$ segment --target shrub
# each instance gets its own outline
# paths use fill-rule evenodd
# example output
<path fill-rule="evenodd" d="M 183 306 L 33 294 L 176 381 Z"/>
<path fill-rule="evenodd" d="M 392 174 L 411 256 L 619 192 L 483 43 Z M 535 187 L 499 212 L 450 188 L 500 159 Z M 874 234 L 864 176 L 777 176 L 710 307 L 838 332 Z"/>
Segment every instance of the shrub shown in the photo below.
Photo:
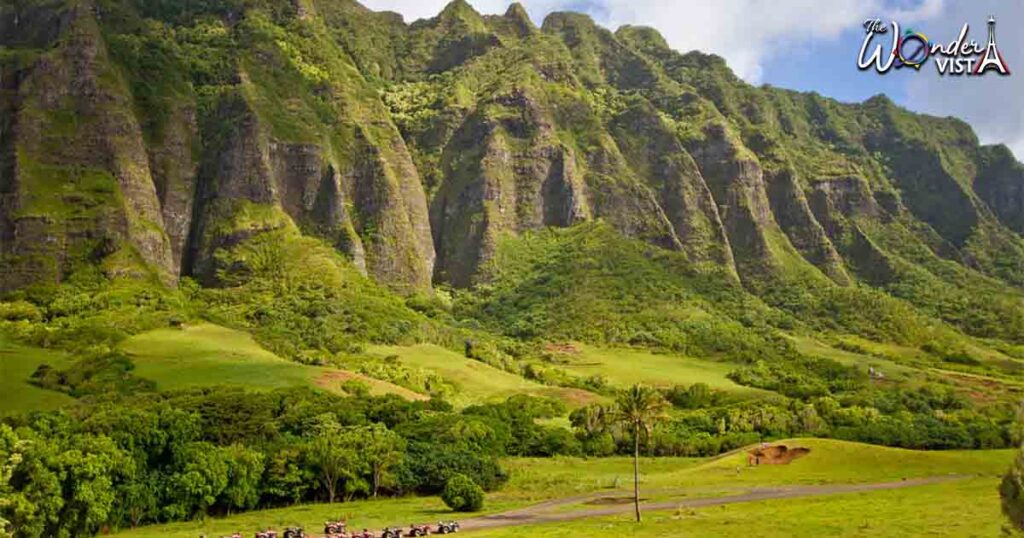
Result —
<path fill-rule="evenodd" d="M 999 489 L 1003 513 L 1010 521 L 1015 529 L 1024 530 L 1024 448 L 1017 455 L 1012 465 L 1003 478 Z"/>
<path fill-rule="evenodd" d="M 484 491 L 472 479 L 467 476 L 460 474 L 455 474 L 448 480 L 442 493 L 441 498 L 448 507 L 457 512 L 475 512 L 482 509 L 484 501 Z"/>

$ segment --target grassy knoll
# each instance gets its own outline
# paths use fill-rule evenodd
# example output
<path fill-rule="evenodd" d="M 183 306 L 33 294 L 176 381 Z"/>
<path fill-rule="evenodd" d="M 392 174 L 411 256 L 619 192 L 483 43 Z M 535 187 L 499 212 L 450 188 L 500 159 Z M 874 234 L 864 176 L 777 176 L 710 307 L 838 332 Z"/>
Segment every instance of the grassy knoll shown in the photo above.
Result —
<path fill-rule="evenodd" d="M 422 396 L 398 386 L 339 369 L 304 365 L 283 359 L 260 347 L 249 334 L 212 324 L 199 324 L 180 329 L 161 329 L 139 334 L 125 341 L 121 347 L 132 359 L 136 366 L 134 374 L 155 381 L 160 391 L 212 385 L 235 385 L 261 389 L 269 389 L 295 386 L 314 385 L 340 393 L 342 381 L 357 379 L 367 384 L 373 394 L 395 393 L 408 398 L 421 398 Z"/>
<path fill-rule="evenodd" d="M 0 415 L 14 414 L 29 411 L 55 409 L 73 402 L 73 398 L 63 393 L 40 388 L 28 383 L 29 377 L 40 364 L 48 364 L 56 368 L 64 367 L 69 361 L 68 357 L 60 352 L 15 344 L 5 339 L 0 334 Z"/>
<path fill-rule="evenodd" d="M 546 386 L 466 357 L 436 345 L 423 344 L 412 346 L 370 346 L 367 351 L 378 356 L 397 355 L 404 365 L 421 368 L 436 373 L 455 386 L 457 390 L 455 395 L 450 398 L 453 404 L 460 406 L 483 401 L 500 401 L 517 394 L 552 397 L 563 401 L 572 408 L 595 401 L 600 397 L 583 390 Z"/>
<path fill-rule="evenodd" d="M 741 451 L 710 459 L 684 458 L 645 458 L 641 463 L 643 487 L 667 490 L 713 487 L 708 491 L 721 492 L 765 485 L 879 482 L 951 474 L 984 475 L 994 479 L 1004 473 L 1012 458 L 1013 450 L 939 451 L 916 451 L 825 439 L 797 439 L 780 442 L 787 445 L 811 448 L 811 453 L 787 465 L 748 467 L 745 452 Z M 589 492 L 616 487 L 628 487 L 632 476 L 631 458 L 626 457 L 592 459 L 568 458 L 515 459 L 507 462 L 511 479 L 507 491 L 530 498 L 543 498 Z"/>
<path fill-rule="evenodd" d="M 729 372 L 736 369 L 737 365 L 670 354 L 662 354 L 636 349 L 614 348 L 601 348 L 585 345 L 579 345 L 576 352 L 561 355 L 568 362 L 559 366 L 574 374 L 582 376 L 603 375 L 615 386 L 626 386 L 639 383 L 668 388 L 673 385 L 691 385 L 695 383 L 705 383 L 711 388 L 731 393 L 750 395 L 765 392 L 760 390 L 739 385 L 726 377 Z"/>

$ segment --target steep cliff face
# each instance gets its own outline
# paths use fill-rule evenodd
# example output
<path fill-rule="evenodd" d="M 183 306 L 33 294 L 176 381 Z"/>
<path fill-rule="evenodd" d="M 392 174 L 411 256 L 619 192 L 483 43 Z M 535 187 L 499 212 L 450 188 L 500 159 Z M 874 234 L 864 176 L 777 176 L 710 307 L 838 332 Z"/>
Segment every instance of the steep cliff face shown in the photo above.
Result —
<path fill-rule="evenodd" d="M 1004 225 L 1020 234 L 1024 234 L 1024 166 L 1014 158 L 1011 152 L 1004 146 L 982 148 L 979 158 L 979 168 L 974 187 L 979 195 Z"/>
<path fill-rule="evenodd" d="M 210 12 L 145 4 L 96 4 L 84 1 L 6 7 L 0 20 L 11 33 L 5 35 L 2 130 L 2 231 L 6 289 L 41 280 L 59 280 L 81 262 L 105 262 L 110 273 L 151 272 L 170 284 L 180 274 L 195 275 L 208 284 L 216 284 L 218 250 L 231 247 L 246 237 L 283 226 L 289 220 L 335 245 L 359 267 L 397 289 L 408 292 L 429 289 L 434 257 L 425 196 L 414 164 L 379 99 L 331 38 L 313 9 L 241 10 L 207 6 Z M 279 23 L 304 28 L 291 42 Z M 169 40 L 166 28 L 175 26 L 183 31 Z"/>
<path fill-rule="evenodd" d="M 101 263 L 108 274 L 145 274 L 151 271 L 167 283 L 175 279 L 170 242 L 162 227 L 162 215 L 139 125 L 131 111 L 131 99 L 124 81 L 108 57 L 91 3 L 82 3 L 51 19 L 62 28 L 51 49 L 35 58 L 30 67 L 14 75 L 17 88 L 5 90 L 16 93 L 14 110 L 5 114 L 10 134 L 5 136 L 6 166 L 4 185 L 5 239 L 2 248 L 6 267 L 0 284 L 5 290 L 35 281 L 58 281 L 79 263 Z"/>
<path fill-rule="evenodd" d="M 910 114 L 882 96 L 852 106 L 809 94 L 746 85 L 717 57 L 696 52 L 679 54 L 653 29 L 627 26 L 611 33 L 581 14 L 553 13 L 538 28 L 516 3 L 504 15 L 482 16 L 463 0 L 453 1 L 436 17 L 407 24 L 394 14 L 373 12 L 350 0 L 324 0 L 175 3 L 35 0 L 0 8 L 0 241 L 4 289 L 63 278 L 80 263 L 99 263 L 111 274 L 143 275 L 169 282 L 184 274 L 216 286 L 235 249 L 249 239 L 286 228 L 317 237 L 346 256 L 357 268 L 405 294 L 428 290 L 434 282 L 468 287 L 482 282 L 503 238 L 600 219 L 617 233 L 686 255 L 687 271 L 712 272 L 772 301 L 786 302 L 779 290 L 851 289 L 867 283 L 959 322 L 960 306 L 974 293 L 1018 294 L 1024 280 L 1024 169 L 1004 147 L 982 147 L 964 122 Z"/>

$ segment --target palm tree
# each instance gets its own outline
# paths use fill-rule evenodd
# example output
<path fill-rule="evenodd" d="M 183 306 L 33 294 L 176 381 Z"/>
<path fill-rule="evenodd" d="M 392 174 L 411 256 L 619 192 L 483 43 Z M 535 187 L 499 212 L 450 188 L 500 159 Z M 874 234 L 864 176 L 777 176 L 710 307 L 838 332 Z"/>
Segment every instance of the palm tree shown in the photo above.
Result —
<path fill-rule="evenodd" d="M 632 430 L 634 441 L 634 500 L 636 521 L 641 522 L 639 483 L 639 470 L 640 438 L 641 430 L 649 436 L 652 425 L 664 418 L 668 404 L 654 388 L 638 384 L 620 392 L 616 400 L 616 414 L 619 421 L 625 426 Z"/>

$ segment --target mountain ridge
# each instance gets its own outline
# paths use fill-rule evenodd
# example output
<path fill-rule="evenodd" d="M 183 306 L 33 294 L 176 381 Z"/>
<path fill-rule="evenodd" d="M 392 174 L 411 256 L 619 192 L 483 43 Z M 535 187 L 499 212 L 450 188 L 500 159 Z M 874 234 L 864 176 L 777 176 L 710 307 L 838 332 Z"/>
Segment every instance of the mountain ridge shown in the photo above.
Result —
<path fill-rule="evenodd" d="M 872 286 L 980 336 L 1008 336 L 1019 323 L 1024 272 L 1024 168 L 1004 146 L 983 146 L 963 121 L 908 113 L 883 96 L 848 105 L 810 93 L 751 86 L 738 79 L 718 56 L 673 51 L 653 28 L 626 26 L 610 31 L 580 13 L 550 13 L 538 28 L 516 3 L 503 15 L 479 15 L 467 2 L 453 1 L 436 17 L 406 24 L 396 14 L 371 11 L 350 0 L 296 0 L 285 5 L 254 0 L 218 0 L 190 6 L 117 0 L 33 0 L 0 10 L 3 103 L 0 107 L 1 289 L 9 292 L 37 282 L 60 282 L 82 265 L 98 264 L 108 276 L 133 275 L 172 284 L 182 275 L 216 287 L 242 262 L 231 251 L 259 236 L 292 226 L 333 246 L 358 269 L 403 294 L 427 292 L 436 284 L 465 288 L 487 283 L 486 269 L 504 236 L 600 219 L 621 234 L 682 253 L 692 267 L 718 273 L 775 306 L 785 306 L 790 289 Z M 981 307 L 1010 329 L 978 331 L 962 318 Z"/>

